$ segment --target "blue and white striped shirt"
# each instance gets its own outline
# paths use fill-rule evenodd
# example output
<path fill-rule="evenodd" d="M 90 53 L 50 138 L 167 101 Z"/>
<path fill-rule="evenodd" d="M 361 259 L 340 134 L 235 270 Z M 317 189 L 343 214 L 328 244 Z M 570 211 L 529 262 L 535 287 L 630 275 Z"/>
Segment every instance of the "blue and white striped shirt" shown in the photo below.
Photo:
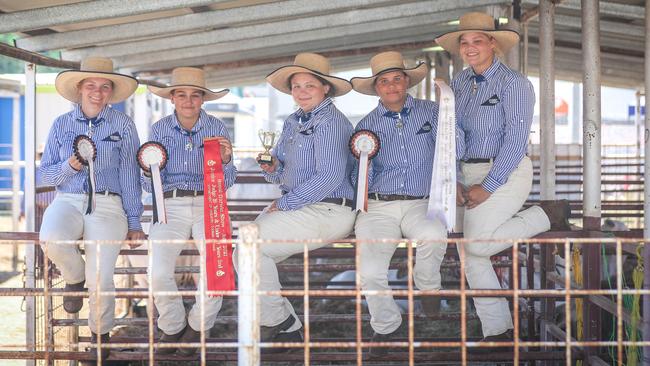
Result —
<path fill-rule="evenodd" d="M 402 127 L 398 125 L 397 119 L 392 116 L 390 111 L 379 101 L 378 106 L 360 121 L 356 127 L 357 130 L 365 129 L 373 131 L 380 138 L 380 149 L 378 153 L 371 161 L 369 169 L 369 184 L 368 193 L 397 194 L 415 196 L 427 196 L 429 193 L 435 148 L 435 141 L 438 123 L 438 104 L 432 101 L 416 99 L 408 95 L 403 110 L 408 113 L 402 113 Z M 357 174 L 356 166 L 353 176 Z"/>
<path fill-rule="evenodd" d="M 494 158 L 493 166 L 481 185 L 487 192 L 493 192 L 507 182 L 509 176 L 516 168 L 526 153 L 531 125 L 533 118 L 535 98 L 532 83 L 524 76 L 510 69 L 495 57 L 493 64 L 478 79 L 471 67 L 464 70 L 452 81 L 451 86 L 455 93 L 457 122 L 460 127 L 457 143 L 464 144 L 462 160 L 477 158 Z M 476 91 L 472 92 L 476 80 L 480 80 L 476 84 Z"/>
<path fill-rule="evenodd" d="M 350 175 L 354 160 L 349 151 L 348 144 L 353 131 L 351 123 L 334 105 L 330 98 L 326 98 L 311 112 L 306 114 L 300 109 L 289 116 L 285 121 L 282 133 L 272 154 L 279 162 L 277 170 L 270 174 L 264 173 L 266 180 L 272 183 L 280 185 L 280 189 L 286 192 L 277 202 L 277 207 L 283 211 L 299 209 L 306 205 L 321 201 L 326 198 L 340 198 L 353 199 L 354 193 L 350 179 Z"/>
<path fill-rule="evenodd" d="M 174 113 L 161 119 L 152 125 L 152 130 L 150 140 L 161 143 L 168 151 L 168 161 L 165 167 L 161 172 L 163 191 L 167 192 L 175 189 L 186 190 L 203 190 L 204 185 L 203 166 L 203 138 L 222 136 L 230 140 L 230 136 L 223 122 L 217 118 L 208 114 L 201 108 L 199 119 L 190 131 L 184 130 Z M 236 169 L 233 163 L 234 158 L 224 166 L 225 185 L 227 189 L 234 184 L 236 176 Z M 152 191 L 151 178 L 142 175 L 143 188 L 148 192 Z"/>
<path fill-rule="evenodd" d="M 92 127 L 89 127 L 89 120 L 83 115 L 80 105 L 76 104 L 73 110 L 58 117 L 54 122 L 49 134 L 41 162 L 40 173 L 43 183 L 56 186 L 57 192 L 82 194 L 87 193 L 89 185 L 87 181 L 87 166 L 80 171 L 76 171 L 69 165 L 68 160 L 73 153 L 73 143 L 76 136 L 83 134 L 90 135 L 97 147 L 97 156 L 94 165 L 96 192 L 110 191 L 121 195 L 123 207 L 127 217 L 129 230 L 141 230 L 140 217 L 143 211 L 141 196 L 142 192 L 139 177 L 139 168 L 136 161 L 136 157 L 139 141 L 135 124 L 128 116 L 107 106 L 102 109 Z"/>

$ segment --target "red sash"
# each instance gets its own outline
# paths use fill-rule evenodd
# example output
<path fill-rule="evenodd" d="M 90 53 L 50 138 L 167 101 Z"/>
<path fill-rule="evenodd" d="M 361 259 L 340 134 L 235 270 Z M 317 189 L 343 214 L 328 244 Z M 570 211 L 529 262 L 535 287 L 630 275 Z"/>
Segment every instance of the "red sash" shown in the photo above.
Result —
<path fill-rule="evenodd" d="M 231 240 L 231 228 L 227 204 L 225 183 L 219 142 L 215 140 L 204 141 L 204 218 L 205 240 Z M 232 246 L 229 241 L 227 244 L 211 243 L 206 244 L 206 265 L 207 291 L 229 291 L 235 289 L 234 274 L 232 266 Z"/>

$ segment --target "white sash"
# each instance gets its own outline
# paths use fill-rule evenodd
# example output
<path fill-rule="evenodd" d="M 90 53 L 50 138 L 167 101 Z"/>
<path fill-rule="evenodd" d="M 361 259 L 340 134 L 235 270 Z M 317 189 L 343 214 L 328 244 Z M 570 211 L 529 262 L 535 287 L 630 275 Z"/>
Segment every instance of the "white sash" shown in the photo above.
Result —
<path fill-rule="evenodd" d="M 456 215 L 456 152 L 455 129 L 456 125 L 455 106 L 455 98 L 452 90 L 442 79 L 436 79 L 435 83 L 440 91 L 439 111 L 436 138 L 435 151 L 427 212 L 427 218 L 432 220 L 439 219 L 445 226 L 448 232 L 452 232 L 455 225 Z"/>

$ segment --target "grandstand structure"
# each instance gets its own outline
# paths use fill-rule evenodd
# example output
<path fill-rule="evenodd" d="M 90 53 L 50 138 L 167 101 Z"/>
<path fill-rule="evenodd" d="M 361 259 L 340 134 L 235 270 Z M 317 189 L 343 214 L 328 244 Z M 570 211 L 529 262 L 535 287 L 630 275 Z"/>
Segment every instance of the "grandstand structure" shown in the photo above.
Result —
<path fill-rule="evenodd" d="M 237 236 L 234 242 L 251 271 L 241 271 L 238 291 L 225 293 L 224 309 L 196 357 L 154 356 L 157 336 L 153 310 L 140 314 L 132 306 L 136 298 L 153 305 L 151 289 L 134 285 L 134 276 L 146 276 L 146 268 L 120 264 L 116 269 L 116 296 L 123 305 L 117 323 L 121 330 L 106 347 L 114 349 L 108 362 L 143 364 L 192 362 L 198 364 L 414 365 L 471 364 L 583 365 L 632 364 L 650 365 L 650 270 L 642 271 L 650 259 L 650 221 L 645 216 L 650 166 L 650 117 L 637 121 L 646 133 L 639 146 L 644 153 L 631 156 L 612 155 L 602 143 L 600 87 L 607 86 L 634 88 L 642 97 L 650 84 L 650 0 L 444 0 L 283 0 L 96 0 L 78 1 L 36 0 L 0 1 L 0 33 L 17 33 L 15 45 L 0 44 L 0 53 L 25 62 L 25 203 L 26 232 L 0 233 L 0 248 L 17 245 L 25 247 L 24 288 L 0 287 L 0 295 L 25 297 L 27 339 L 24 344 L 0 345 L 0 359 L 23 359 L 29 364 L 67 364 L 93 360 L 85 350 L 90 338 L 81 331 L 88 319 L 67 316 L 61 309 L 62 289 L 57 270 L 44 258 L 48 247 L 37 241 L 40 216 L 54 195 L 52 187 L 35 187 L 35 76 L 41 66 L 75 68 L 81 58 L 91 54 L 112 57 L 120 72 L 135 74 L 142 84 L 166 84 L 175 66 L 196 66 L 205 69 L 211 87 L 258 84 L 267 73 L 291 61 L 297 52 L 316 51 L 331 59 L 334 72 L 363 68 L 374 53 L 397 49 L 412 61 L 426 61 L 433 71 L 421 91 L 423 98 L 433 98 L 432 77 L 449 80 L 463 63 L 435 47 L 434 36 L 456 28 L 457 17 L 468 11 L 487 11 L 523 35 L 521 45 L 504 57 L 512 67 L 540 79 L 540 146 L 530 152 L 535 164 L 535 185 L 528 204 L 547 199 L 569 198 L 572 204 L 574 231 L 544 233 L 533 239 L 511 238 L 514 247 L 492 258 L 503 284 L 503 290 L 469 290 L 465 282 L 462 255 L 454 246 L 463 242 L 462 233 L 451 235 L 443 271 L 443 310 L 435 320 L 419 314 L 419 296 L 434 294 L 414 289 L 411 273 L 416 241 L 403 241 L 393 260 L 393 293 L 405 310 L 406 332 L 392 343 L 375 345 L 393 349 L 386 359 L 373 360 L 363 352 L 371 344 L 362 292 L 355 270 L 358 259 L 354 237 L 293 258 L 278 267 L 284 277 L 282 294 L 291 298 L 305 323 L 305 342 L 293 344 L 260 344 L 255 264 L 260 241 L 251 222 L 270 200 L 253 196 L 228 200 Z M 579 161 L 561 154 L 555 145 L 554 80 L 582 81 L 583 107 L 583 143 Z M 471 304 L 472 296 L 507 296 L 515 318 L 515 342 L 507 344 L 478 344 L 477 320 Z M 265 184 L 259 172 L 244 172 L 238 178 L 237 185 Z M 605 219 L 623 220 L 631 230 L 604 232 Z M 260 356 L 260 349 L 281 346 L 295 348 L 295 352 Z M 473 353 L 474 347 L 512 347 L 508 352 Z M 179 275 L 201 274 L 201 266 L 176 267 Z M 196 291 L 189 280 L 180 293 L 190 299 Z M 122 255 L 143 256 L 147 250 L 124 249 Z M 60 59 L 43 56 L 43 51 L 60 51 Z M 188 250 L 182 254 L 195 257 L 199 252 Z"/>

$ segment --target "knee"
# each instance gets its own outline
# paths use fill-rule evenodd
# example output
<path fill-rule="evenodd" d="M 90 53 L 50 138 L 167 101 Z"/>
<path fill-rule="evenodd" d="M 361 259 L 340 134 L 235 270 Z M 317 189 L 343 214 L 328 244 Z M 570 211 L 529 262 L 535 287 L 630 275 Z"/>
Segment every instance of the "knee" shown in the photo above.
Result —
<path fill-rule="evenodd" d="M 362 288 L 368 288 L 380 283 L 388 281 L 388 275 L 387 270 L 380 269 L 379 266 L 367 265 L 361 264 L 359 268 L 361 283 Z"/>
<path fill-rule="evenodd" d="M 151 276 L 151 285 L 153 290 L 158 290 L 164 288 L 165 284 L 170 282 L 174 282 L 174 274 L 164 270 L 156 268 L 155 266 L 151 266 L 153 267 L 148 269 Z"/>

